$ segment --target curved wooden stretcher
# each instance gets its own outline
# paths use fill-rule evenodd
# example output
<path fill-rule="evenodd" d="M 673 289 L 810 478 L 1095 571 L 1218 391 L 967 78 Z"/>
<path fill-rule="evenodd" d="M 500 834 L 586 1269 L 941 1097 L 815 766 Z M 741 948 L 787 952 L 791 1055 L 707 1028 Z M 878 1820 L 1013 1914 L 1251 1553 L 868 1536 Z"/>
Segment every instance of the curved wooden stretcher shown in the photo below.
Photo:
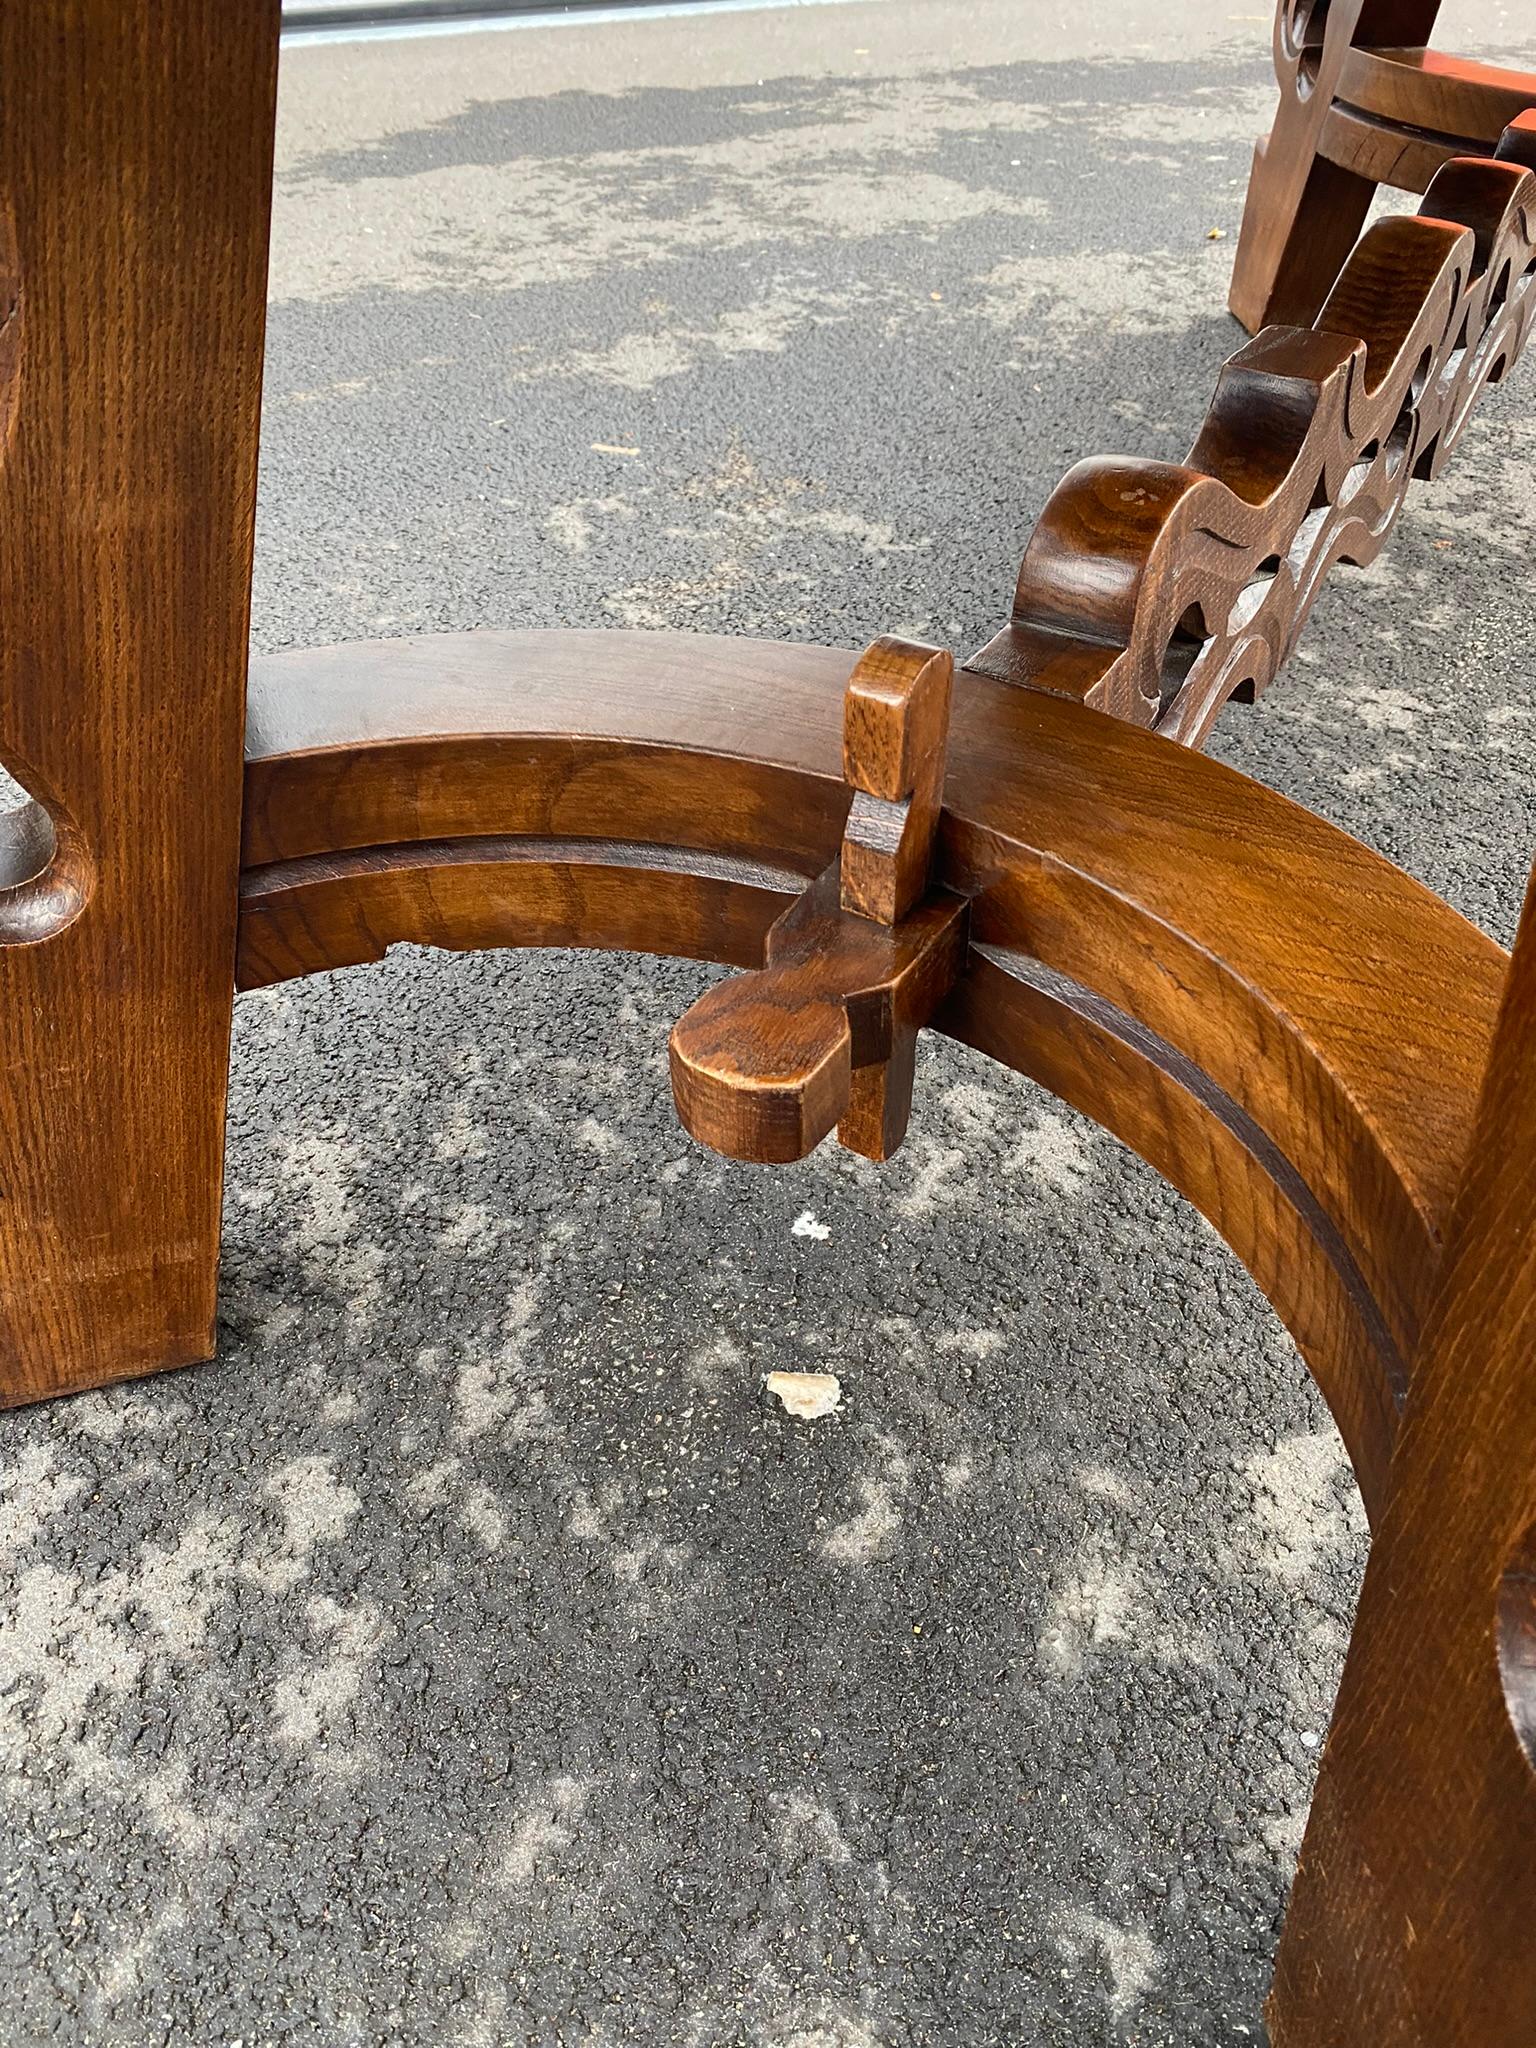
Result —
<path fill-rule="evenodd" d="M 1370 1498 L 1378 1496 L 1504 978 L 1500 951 L 1431 894 L 1343 833 L 1232 771 L 1072 703 L 963 674 L 957 677 L 942 820 L 924 882 L 964 902 L 970 929 L 961 968 L 933 1006 L 938 1025 L 1047 1084 L 1133 1144 L 1208 1214 L 1269 1291 L 1325 1386 Z M 245 988 L 382 957 L 391 944 L 598 946 L 760 966 L 768 929 L 836 858 L 853 794 L 842 773 L 844 694 L 855 657 L 832 650 L 671 634 L 476 634 L 351 644 L 252 664 L 238 973 Z M 778 1152 L 794 1158 L 827 1135 L 835 1116 Z M 737 1156 L 774 1150 L 749 1129 Z"/>
<path fill-rule="evenodd" d="M 1536 911 L 1510 959 L 1431 893 L 1339 830 L 1189 747 L 1237 682 L 1266 682 L 1327 561 L 1379 542 L 1412 468 L 1433 468 L 1479 390 L 1512 360 L 1532 317 L 1532 177 L 1516 163 L 1450 166 L 1434 214 L 1366 240 L 1316 330 L 1269 335 L 1232 366 L 1190 466 L 1077 472 L 1031 541 L 1011 625 L 972 666 L 892 639 L 852 652 L 659 633 L 479 633 L 285 653 L 244 668 L 276 8 L 26 0 L 0 14 L 0 75 L 39 80 L 31 119 L 0 127 L 0 185 L 15 218 L 0 302 L 0 720 L 32 799 L 0 831 L 0 1396 L 21 1402 L 212 1354 L 220 1146 L 232 982 L 246 989 L 381 958 L 390 947 L 588 946 L 696 958 L 745 970 L 708 990 L 672 1034 L 673 1092 L 689 1130 L 736 1158 L 795 1159 L 830 1134 L 878 1159 L 902 1141 L 922 1027 L 940 1029 L 1040 1082 L 1140 1152 L 1218 1227 L 1282 1316 L 1339 1422 L 1374 1529 L 1374 1549 L 1279 1963 L 1269 2022 L 1279 2048 L 1531 2048 L 1536 2003 Z M 132 162 L 154 202 L 114 215 L 81 166 Z M 1181 632 L 1196 650 L 1170 680 L 1169 651 Z"/>

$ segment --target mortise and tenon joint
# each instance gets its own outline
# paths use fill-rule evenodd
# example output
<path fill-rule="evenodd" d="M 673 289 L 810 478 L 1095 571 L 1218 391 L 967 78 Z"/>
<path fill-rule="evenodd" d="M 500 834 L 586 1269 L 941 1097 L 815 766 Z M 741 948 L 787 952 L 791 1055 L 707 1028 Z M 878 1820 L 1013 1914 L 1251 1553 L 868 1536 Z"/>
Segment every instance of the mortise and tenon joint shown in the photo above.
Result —
<path fill-rule="evenodd" d="M 767 933 L 764 967 L 720 983 L 694 1004 L 673 1029 L 670 1048 L 673 1091 L 680 1119 L 693 1137 L 734 1159 L 783 1164 L 804 1157 L 835 1128 L 846 1147 L 876 1161 L 889 1158 L 903 1141 L 910 1112 L 917 1033 L 955 983 L 965 952 L 967 907 L 961 897 L 929 886 L 930 861 L 941 810 L 953 670 L 950 654 L 889 637 L 869 646 L 849 678 L 844 707 L 843 769 L 854 793 L 838 857 Z"/>

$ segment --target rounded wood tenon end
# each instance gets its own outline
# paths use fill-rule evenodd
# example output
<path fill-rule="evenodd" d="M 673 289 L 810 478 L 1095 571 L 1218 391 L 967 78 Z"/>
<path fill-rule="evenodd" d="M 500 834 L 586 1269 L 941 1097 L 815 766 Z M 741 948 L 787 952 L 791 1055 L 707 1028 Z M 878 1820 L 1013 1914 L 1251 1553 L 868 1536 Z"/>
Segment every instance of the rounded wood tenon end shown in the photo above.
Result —
<path fill-rule="evenodd" d="M 782 1164 L 803 1157 L 839 1125 L 844 1144 L 882 1160 L 902 1141 L 910 1102 L 912 1042 L 959 972 L 964 909 L 958 898 L 928 895 L 929 867 L 941 805 L 953 670 L 948 653 L 885 637 L 873 643 L 855 666 L 845 697 L 843 767 L 854 792 L 838 861 L 814 882 L 768 932 L 763 968 L 716 985 L 678 1021 L 669 1044 L 673 1092 L 680 1119 L 691 1135 L 730 1158 Z"/>

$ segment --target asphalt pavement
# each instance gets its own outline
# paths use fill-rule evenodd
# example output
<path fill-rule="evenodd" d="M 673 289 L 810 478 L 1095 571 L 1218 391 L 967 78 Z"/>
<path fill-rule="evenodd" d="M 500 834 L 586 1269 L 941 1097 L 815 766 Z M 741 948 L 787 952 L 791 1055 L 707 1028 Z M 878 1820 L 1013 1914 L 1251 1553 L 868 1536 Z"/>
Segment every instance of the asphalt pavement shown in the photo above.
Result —
<path fill-rule="evenodd" d="M 1141 1163 L 1041 1091 L 946 1043 L 925 1050 L 910 1143 L 883 1169 L 828 1148 L 791 1170 L 735 1168 L 693 1147 L 672 1117 L 665 1037 L 711 970 L 640 959 L 396 952 L 384 964 L 242 999 L 236 1022 L 220 1357 L 210 1366 L 0 1419 L 0 2039 L 99 2048 L 1232 2048 L 1262 2039 L 1260 2005 L 1364 1556 L 1363 1519 L 1339 1442 L 1283 1331 L 1221 1240 Z M 859 644 L 884 629 L 974 648 L 1003 617 L 1023 538 L 1057 475 L 1084 453 L 1182 454 L 1236 333 L 1223 308 L 1251 149 L 1273 103 L 1265 5 L 851 3 L 292 48 L 285 54 L 254 633 L 259 648 L 479 626 L 644 625 Z M 1375 844 L 1507 941 L 1536 835 L 1532 574 L 1536 387 L 1529 367 L 1488 402 L 1446 479 L 1419 492 L 1380 564 L 1336 577 L 1297 660 L 1260 707 L 1230 711 L 1213 750 Z M 1448 44 L 1536 60 L 1526 9 L 1470 0 L 1446 10 Z M 842 1407 L 805 1422 L 764 1401 L 765 1373 L 837 1373 Z"/>

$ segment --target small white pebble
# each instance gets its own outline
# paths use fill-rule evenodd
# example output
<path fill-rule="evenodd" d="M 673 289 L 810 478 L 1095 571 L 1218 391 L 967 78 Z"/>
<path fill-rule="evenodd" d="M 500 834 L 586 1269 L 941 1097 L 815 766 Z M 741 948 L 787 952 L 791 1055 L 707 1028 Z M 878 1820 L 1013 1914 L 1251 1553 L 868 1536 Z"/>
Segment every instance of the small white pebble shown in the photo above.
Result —
<path fill-rule="evenodd" d="M 833 1412 L 841 1403 L 841 1383 L 835 1375 L 823 1373 L 776 1371 L 766 1375 L 763 1383 L 769 1393 L 777 1398 L 788 1413 L 804 1420 L 814 1420 Z"/>
<path fill-rule="evenodd" d="M 797 1217 L 791 1227 L 792 1233 L 798 1237 L 815 1239 L 824 1241 L 830 1237 L 830 1227 L 820 1222 L 812 1210 L 806 1210 Z"/>
<path fill-rule="evenodd" d="M 1312 1751 L 1318 1747 L 1321 1739 L 1318 1733 L 1311 1731 L 1303 1731 L 1300 1736 L 1300 1741 L 1303 1747 Z"/>

